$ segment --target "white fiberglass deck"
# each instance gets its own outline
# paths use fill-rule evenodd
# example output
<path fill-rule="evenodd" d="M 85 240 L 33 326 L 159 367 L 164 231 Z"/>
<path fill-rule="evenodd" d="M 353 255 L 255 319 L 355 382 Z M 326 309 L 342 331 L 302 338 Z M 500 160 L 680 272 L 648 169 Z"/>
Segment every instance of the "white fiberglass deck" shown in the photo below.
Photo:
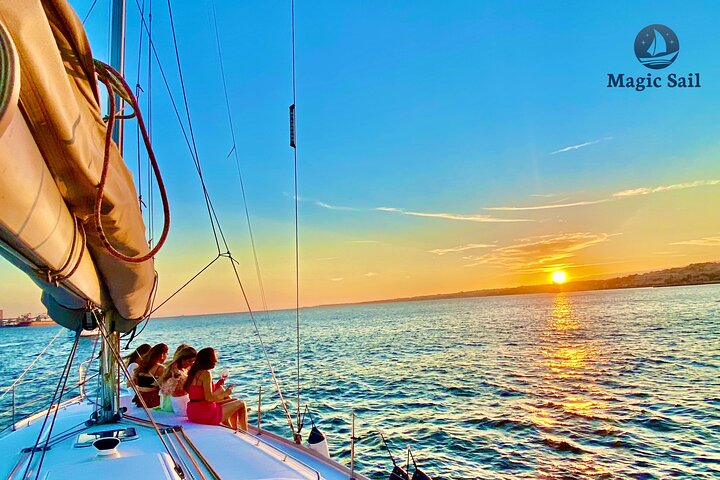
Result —
<path fill-rule="evenodd" d="M 74 401 L 60 408 L 38 478 L 45 479 L 105 478 L 174 479 L 180 478 L 173 467 L 178 464 L 186 478 L 212 478 L 257 480 L 266 479 L 320 479 L 335 480 L 350 478 L 350 470 L 303 447 L 266 432 L 239 433 L 224 427 L 200 425 L 170 413 L 152 411 L 153 418 L 161 427 L 183 427 L 175 430 L 164 428 L 163 438 L 170 452 L 166 449 L 152 426 L 132 420 L 132 416 L 143 420 L 147 418 L 143 411 L 134 407 L 128 408 L 128 417 L 115 424 L 83 426 L 95 408 L 95 404 L 85 401 Z M 16 431 L 5 434 L 0 440 L 0 478 L 36 478 L 42 452 L 35 452 L 27 477 L 23 477 L 31 454 L 24 450 L 35 445 L 44 417 L 44 413 L 18 423 Z M 78 434 L 104 431 L 134 427 L 139 438 L 120 442 L 117 454 L 102 457 L 93 446 L 76 447 Z M 354 478 L 361 479 L 366 478 L 355 473 Z M 44 445 L 44 436 L 39 445 Z"/>

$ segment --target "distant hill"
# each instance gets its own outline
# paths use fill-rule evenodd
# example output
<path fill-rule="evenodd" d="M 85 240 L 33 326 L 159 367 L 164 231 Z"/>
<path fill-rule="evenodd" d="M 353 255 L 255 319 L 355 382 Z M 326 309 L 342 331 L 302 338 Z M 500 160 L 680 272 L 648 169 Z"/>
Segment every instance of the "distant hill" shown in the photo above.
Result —
<path fill-rule="evenodd" d="M 569 282 L 562 285 L 548 284 L 524 286 L 510 288 L 490 289 L 459 292 L 364 302 L 362 304 L 444 299 L 495 296 L 540 293 L 556 293 L 562 291 L 580 291 L 631 288 L 694 285 L 720 283 L 720 262 L 706 262 L 641 274 L 637 274 L 603 280 L 585 280 Z"/>

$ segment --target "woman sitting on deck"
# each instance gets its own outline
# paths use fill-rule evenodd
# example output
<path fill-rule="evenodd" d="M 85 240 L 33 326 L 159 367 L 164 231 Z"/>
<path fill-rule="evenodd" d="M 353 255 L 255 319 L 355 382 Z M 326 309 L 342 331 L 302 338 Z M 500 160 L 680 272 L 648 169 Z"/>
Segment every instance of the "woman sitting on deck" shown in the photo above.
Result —
<path fill-rule="evenodd" d="M 190 398 L 187 408 L 187 416 L 190 421 L 197 423 L 212 425 L 224 424 L 233 428 L 239 428 L 248 431 L 247 411 L 245 402 L 240 400 L 231 398 L 232 386 L 224 388 L 224 379 L 220 379 L 217 383 L 213 383 L 210 371 L 217 365 L 217 357 L 213 348 L 204 348 L 198 352 L 195 362 L 189 371 L 185 386 Z"/>
<path fill-rule="evenodd" d="M 161 410 L 173 412 L 182 416 L 186 416 L 186 407 L 189 400 L 187 393 L 184 389 L 184 385 L 187 378 L 188 369 L 194 364 L 197 354 L 196 350 L 189 346 L 185 345 L 178 349 L 169 365 L 159 379 L 161 397 Z"/>
<path fill-rule="evenodd" d="M 135 349 L 131 354 L 124 358 L 125 363 L 131 378 L 134 374 L 134 370 L 138 367 L 142 357 L 144 355 L 151 349 L 151 345 L 147 344 L 142 344 Z M 130 387 L 130 381 L 128 378 L 127 382 L 127 386 Z"/>
<path fill-rule="evenodd" d="M 161 343 L 152 347 L 150 351 L 143 357 L 138 367 L 135 369 L 133 379 L 135 383 L 137 392 L 144 400 L 147 407 L 152 408 L 160 405 L 158 378 L 163 374 L 164 370 L 163 362 L 167 359 L 168 349 L 167 344 Z M 132 401 L 137 405 L 143 406 L 136 394 Z"/>

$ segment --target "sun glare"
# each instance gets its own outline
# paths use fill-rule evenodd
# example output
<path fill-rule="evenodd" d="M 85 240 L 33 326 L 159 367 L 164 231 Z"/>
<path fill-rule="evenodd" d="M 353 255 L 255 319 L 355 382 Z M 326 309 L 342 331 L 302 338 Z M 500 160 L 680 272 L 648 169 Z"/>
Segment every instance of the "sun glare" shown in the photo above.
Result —
<path fill-rule="evenodd" d="M 554 272 L 553 272 L 551 277 L 553 282 L 557 284 L 562 284 L 566 282 L 567 280 L 567 276 L 565 272 L 563 271 L 556 271 Z"/>

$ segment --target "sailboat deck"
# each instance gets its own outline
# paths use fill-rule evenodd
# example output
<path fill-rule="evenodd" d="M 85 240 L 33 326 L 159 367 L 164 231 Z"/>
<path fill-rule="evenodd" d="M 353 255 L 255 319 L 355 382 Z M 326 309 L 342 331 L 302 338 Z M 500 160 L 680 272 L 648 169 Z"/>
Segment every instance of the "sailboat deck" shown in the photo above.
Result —
<path fill-rule="evenodd" d="M 195 424 L 172 413 L 152 411 L 152 415 L 163 433 L 167 449 L 151 425 L 147 424 L 145 412 L 133 406 L 127 409 L 127 417 L 114 424 L 85 427 L 84 424 L 96 406 L 89 401 L 77 401 L 61 407 L 54 425 L 50 447 L 45 453 L 39 478 L 48 479 L 100 476 L 114 478 L 130 475 L 135 478 L 180 479 L 173 469 L 174 457 L 187 478 L 262 479 L 350 479 L 350 470 L 303 447 L 266 432 L 237 432 L 224 427 Z M 28 449 L 35 445 L 45 414 L 39 414 L 17 425 L 17 430 L 0 438 L 0 476 L 7 478 L 22 478 L 30 455 Z M 113 455 L 100 456 L 93 446 L 80 447 L 76 445 L 79 434 L 99 432 L 133 426 L 138 434 L 137 438 L 122 441 Z M 42 451 L 37 451 L 33 458 L 30 478 L 35 478 Z M 361 475 L 355 474 L 354 478 L 363 479 Z M 43 436 L 39 445 L 45 444 Z"/>

